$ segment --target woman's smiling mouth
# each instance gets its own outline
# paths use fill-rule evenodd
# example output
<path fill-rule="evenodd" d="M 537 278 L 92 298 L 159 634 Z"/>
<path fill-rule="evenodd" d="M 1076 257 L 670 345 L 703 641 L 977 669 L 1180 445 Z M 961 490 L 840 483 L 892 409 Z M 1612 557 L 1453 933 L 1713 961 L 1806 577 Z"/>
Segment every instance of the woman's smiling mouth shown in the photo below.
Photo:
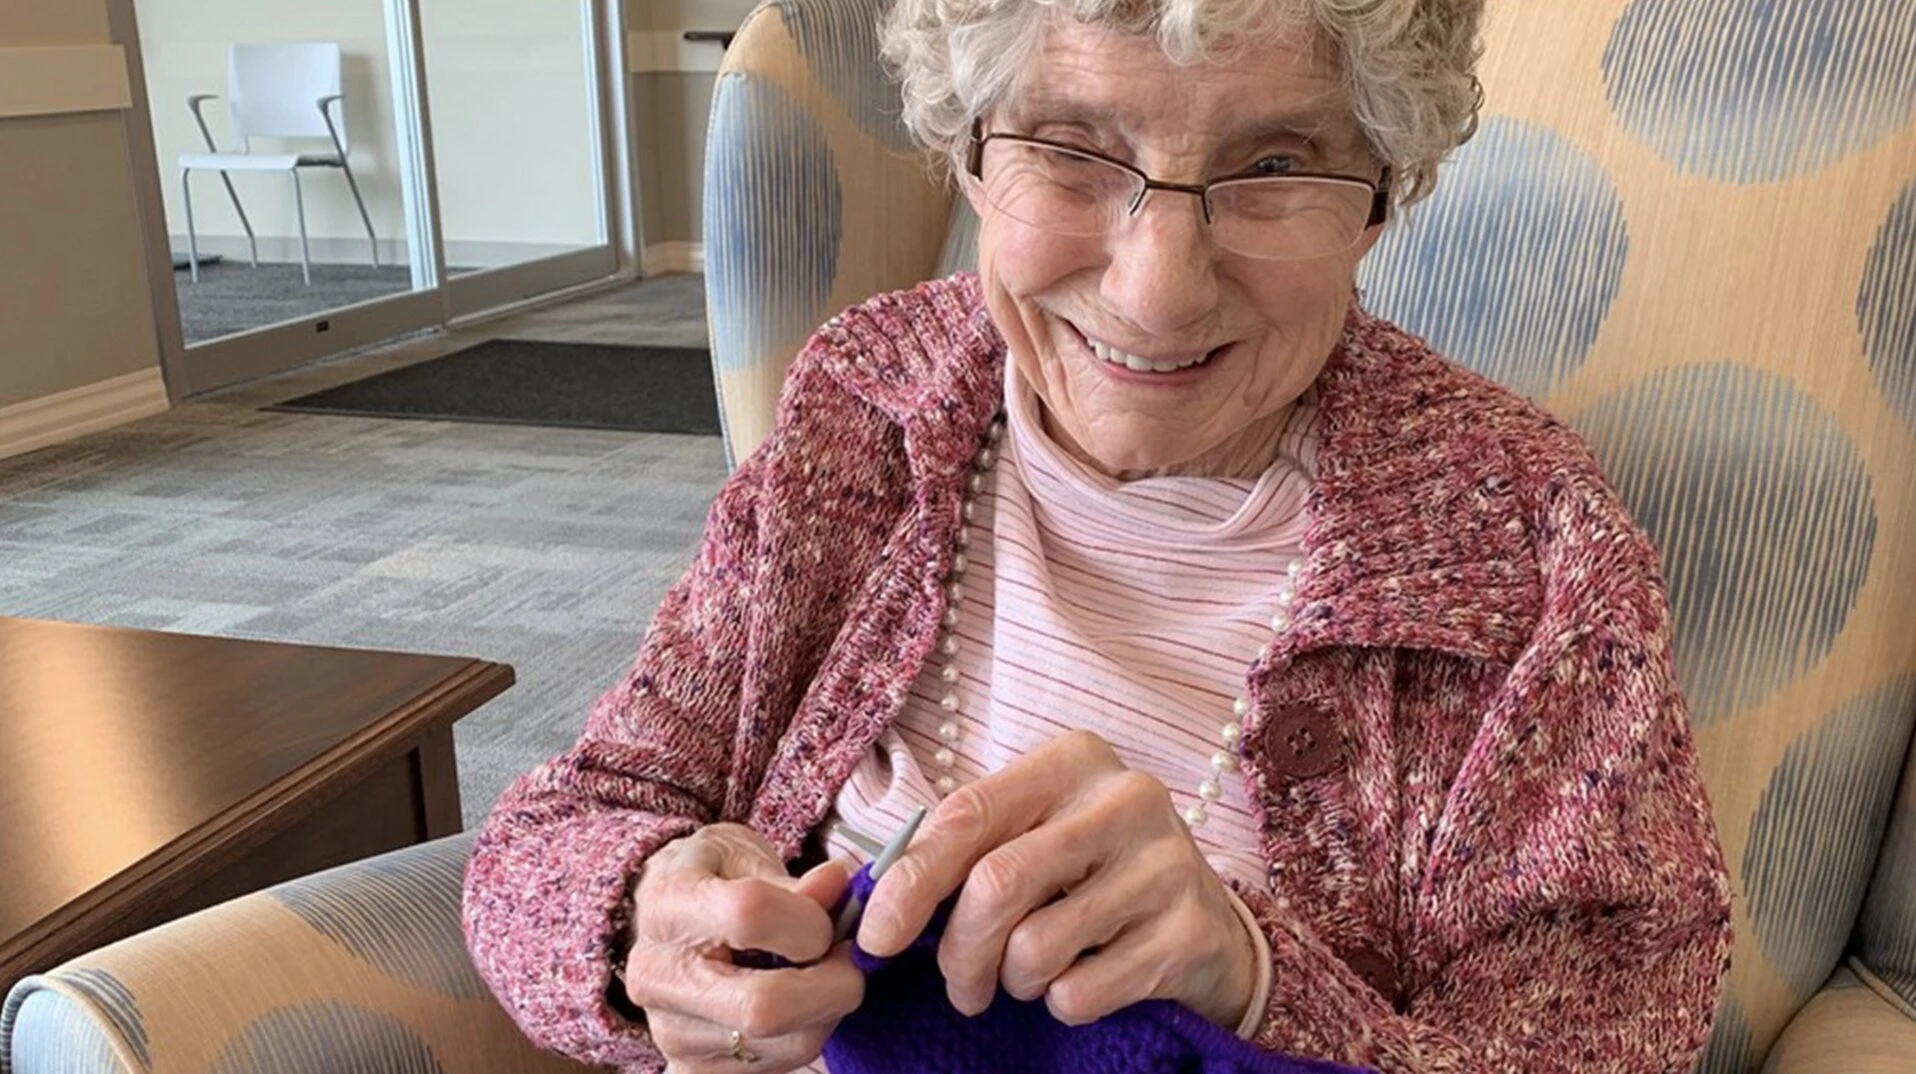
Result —
<path fill-rule="evenodd" d="M 1066 321 L 1072 333 L 1100 363 L 1113 369 L 1161 376 L 1193 369 L 1207 364 L 1225 351 L 1228 347 L 1219 347 L 1204 351 L 1186 352 L 1181 355 L 1168 355 L 1152 357 L 1137 354 L 1093 338 L 1075 325 Z"/>

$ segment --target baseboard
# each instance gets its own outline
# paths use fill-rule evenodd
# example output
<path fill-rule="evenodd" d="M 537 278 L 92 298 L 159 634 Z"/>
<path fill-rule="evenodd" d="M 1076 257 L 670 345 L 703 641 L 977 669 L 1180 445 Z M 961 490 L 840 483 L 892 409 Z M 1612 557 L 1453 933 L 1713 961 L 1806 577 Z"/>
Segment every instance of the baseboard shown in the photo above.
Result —
<path fill-rule="evenodd" d="M 581 248 L 575 245 L 526 243 L 448 241 L 445 246 L 447 262 L 450 267 L 482 269 L 509 266 L 573 252 Z M 311 258 L 315 264 L 352 265 L 371 265 L 371 244 L 366 238 L 314 237 L 310 242 Z M 250 246 L 243 235 L 201 235 L 197 241 L 200 254 L 221 254 L 227 261 L 244 264 L 250 262 Z M 261 236 L 258 241 L 262 262 L 296 264 L 300 260 L 298 238 L 285 236 Z M 411 263 L 405 242 L 384 237 L 379 242 L 380 263 L 391 267 Z M 169 235 L 171 250 L 183 258 L 188 248 L 186 235 Z"/>
<path fill-rule="evenodd" d="M 701 273 L 705 271 L 705 249 L 703 243 L 669 242 L 646 247 L 643 256 L 643 273 L 648 276 L 670 273 Z"/>
<path fill-rule="evenodd" d="M 170 403 L 160 370 L 155 368 L 0 409 L 0 458 L 6 458 L 58 444 L 169 410 Z"/>

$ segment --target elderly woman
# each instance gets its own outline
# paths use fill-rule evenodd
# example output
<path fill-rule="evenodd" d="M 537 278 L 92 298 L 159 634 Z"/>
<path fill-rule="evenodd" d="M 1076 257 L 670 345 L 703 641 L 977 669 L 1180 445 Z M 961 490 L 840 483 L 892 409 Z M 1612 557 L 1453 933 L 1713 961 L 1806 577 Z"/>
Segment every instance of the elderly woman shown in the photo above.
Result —
<path fill-rule="evenodd" d="M 578 744 L 512 788 L 480 835 L 469 872 L 465 922 L 479 968 L 530 1035 L 553 1050 L 631 1070 L 784 1071 L 808 1065 L 866 992 L 829 915 L 855 862 L 921 804 L 933 808 L 911 847 L 870 893 L 855 944 L 875 956 L 905 950 L 947 903 L 935 959 L 951 1009 L 973 1016 L 1002 992 L 1080 1026 L 1148 1000 L 1170 1000 L 1260 1049 L 1403 1074 L 1687 1071 L 1706 1038 L 1729 948 L 1728 886 L 1672 665 L 1669 610 L 1654 551 L 1566 427 L 1356 306 L 1354 272 L 1396 208 L 1430 191 L 1440 159 L 1474 128 L 1479 0 L 897 0 L 883 30 L 914 131 L 951 162 L 982 221 L 979 271 L 874 300 L 826 324 L 792 366 L 775 431 L 720 492 L 695 562 L 659 608 L 632 669 L 596 708 Z"/>

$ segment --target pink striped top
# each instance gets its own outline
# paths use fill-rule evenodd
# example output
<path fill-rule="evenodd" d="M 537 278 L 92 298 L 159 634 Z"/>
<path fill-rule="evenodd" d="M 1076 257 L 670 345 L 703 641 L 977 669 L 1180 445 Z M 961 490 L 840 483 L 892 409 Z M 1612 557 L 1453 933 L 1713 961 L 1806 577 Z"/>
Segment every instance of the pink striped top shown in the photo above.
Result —
<path fill-rule="evenodd" d="M 1044 433 L 1035 394 L 1010 370 L 1006 385 L 1008 434 L 1001 459 L 978 496 L 957 627 L 958 653 L 948 661 L 935 653 L 914 684 L 902 713 L 842 788 L 822 834 L 833 855 L 861 862 L 869 856 L 836 829 L 840 823 L 881 842 L 900 827 L 914 807 L 935 803 L 944 664 L 954 663 L 959 677 L 954 776 L 963 785 L 1071 729 L 1088 729 L 1110 742 L 1128 766 L 1155 776 L 1169 788 L 1180 811 L 1200 802 L 1198 794 L 1252 663 L 1273 638 L 1272 622 L 1292 563 L 1301 560 L 1314 467 L 1316 408 L 1300 401 L 1280 442 L 1280 458 L 1258 481 L 1164 476 L 1120 484 L 1070 457 Z M 1268 889 L 1241 778 L 1231 774 L 1195 837 L 1221 875 Z"/>

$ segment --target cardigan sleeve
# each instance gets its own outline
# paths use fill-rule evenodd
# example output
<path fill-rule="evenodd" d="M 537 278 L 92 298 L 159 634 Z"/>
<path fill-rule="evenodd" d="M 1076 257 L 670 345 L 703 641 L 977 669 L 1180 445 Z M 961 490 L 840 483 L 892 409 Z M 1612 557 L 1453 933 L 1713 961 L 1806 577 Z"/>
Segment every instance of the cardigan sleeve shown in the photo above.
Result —
<path fill-rule="evenodd" d="M 718 492 L 692 562 L 659 605 L 629 671 L 597 702 L 574 746 L 516 781 L 496 804 L 476 840 L 466 876 L 463 913 L 468 948 L 483 978 L 530 1039 L 544 1048 L 590 1063 L 654 1072 L 665 1065 L 644 1027 L 609 1004 L 614 954 L 629 925 L 629 890 L 646 860 L 661 846 L 714 822 L 748 820 L 783 735 L 878 557 L 895 516 L 908 499 L 894 425 L 843 383 L 841 346 L 821 332 L 789 368 L 773 431 Z"/>
<path fill-rule="evenodd" d="M 665 597 L 627 674 L 596 704 L 576 745 L 515 782 L 498 802 L 476 840 L 465 883 L 464 926 L 476 968 L 531 1040 L 543 1047 L 587 1062 L 655 1070 L 664 1065 L 643 1026 L 619 1014 L 608 1002 L 615 939 L 626 926 L 628 890 L 643 863 L 657 848 L 719 818 L 729 776 L 740 685 L 754 567 L 755 509 L 762 460 L 755 456 L 726 483 L 711 510 L 695 561 Z"/>
<path fill-rule="evenodd" d="M 496 804 L 475 843 L 465 883 L 464 927 L 474 963 L 495 994 L 534 1043 L 585 1062 L 653 1073 L 664 1065 L 644 1026 L 611 1007 L 612 957 L 629 925 L 629 891 L 644 863 L 660 846 L 717 821 L 752 823 L 789 856 L 802 850 L 803 832 L 766 830 L 765 824 L 807 827 L 787 781 L 768 783 L 780 757 L 817 745 L 787 737 L 805 714 L 821 671 L 872 645 L 873 630 L 845 630 L 889 578 L 906 576 L 891 558 L 914 539 L 927 497 L 956 506 L 957 478 L 923 478 L 974 452 L 992 396 L 979 397 L 977 420 L 950 400 L 969 398 L 997 366 L 972 284 L 962 279 L 876 300 L 834 319 L 815 333 L 787 370 L 772 431 L 718 492 L 692 563 L 661 601 L 630 670 L 595 706 L 573 747 L 518 780 Z"/>
<path fill-rule="evenodd" d="M 1661 587 L 1652 582 L 1626 600 L 1623 614 L 1605 615 L 1589 603 L 1569 604 L 1583 614 L 1548 615 L 1496 694 L 1445 801 L 1411 911 L 1397 997 L 1382 996 L 1268 891 L 1239 891 L 1263 924 L 1273 957 L 1272 989 L 1256 1042 L 1273 1050 L 1319 1056 L 1392 1074 L 1688 1074 L 1707 1038 L 1732 945 L 1728 879 L 1673 668 Z"/>

